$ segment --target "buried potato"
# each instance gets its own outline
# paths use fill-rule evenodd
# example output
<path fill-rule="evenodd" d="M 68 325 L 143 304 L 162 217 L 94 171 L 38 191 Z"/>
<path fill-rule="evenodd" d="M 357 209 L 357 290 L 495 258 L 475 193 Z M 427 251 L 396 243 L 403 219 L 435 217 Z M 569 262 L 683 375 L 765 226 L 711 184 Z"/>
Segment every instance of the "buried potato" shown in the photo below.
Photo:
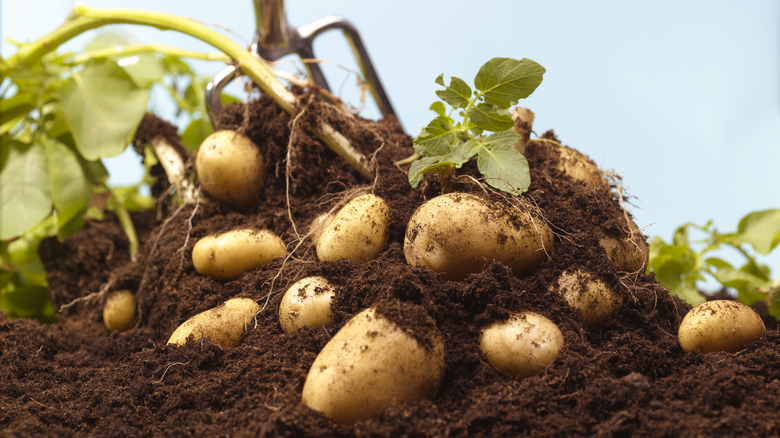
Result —
<path fill-rule="evenodd" d="M 555 360 L 564 342 L 563 335 L 557 325 L 547 318 L 534 312 L 522 312 L 512 315 L 508 320 L 494 322 L 483 329 L 480 338 L 480 348 L 483 354 L 495 368 L 511 376 L 524 378 L 537 374 Z"/>
<path fill-rule="evenodd" d="M 279 257 L 283 257 L 287 254 L 285 245 L 281 238 L 271 231 L 266 229 L 245 228 L 230 231 L 217 235 L 210 235 L 202 238 L 194 246 L 192 252 L 193 264 L 198 273 L 220 280 L 228 280 L 240 277 L 244 272 L 266 264 Z"/>
<path fill-rule="evenodd" d="M 529 210 L 523 211 L 516 205 L 489 200 L 469 193 L 451 193 L 436 197 L 424 203 L 414 212 L 407 226 L 404 243 L 404 253 L 407 263 L 416 266 L 423 266 L 442 275 L 445 279 L 460 280 L 472 273 L 479 272 L 492 261 L 498 261 L 511 268 L 514 274 L 520 276 L 528 274 L 536 268 L 552 249 L 553 233 L 546 223 Z"/>
<path fill-rule="evenodd" d="M 252 206 L 256 201 L 261 189 L 263 178 L 264 158 L 257 145 L 244 135 L 232 130 L 221 130 L 211 134 L 201 143 L 196 156 L 195 165 L 198 177 L 204 190 L 211 196 L 235 209 L 244 210 Z"/>
<path fill-rule="evenodd" d="M 373 194 L 364 194 L 353 199 L 343 207 L 332 217 L 322 215 L 316 219 L 310 228 L 312 233 L 317 235 L 315 245 L 317 256 L 320 261 L 335 261 L 341 259 L 349 259 L 356 263 L 364 263 L 377 257 L 387 243 L 389 236 L 389 209 L 383 199 Z"/>
<path fill-rule="evenodd" d="M 714 300 L 700 304 L 689 311 L 683 319 L 678 330 L 678 337 L 680 345 L 684 351 L 688 352 L 692 351 L 709 352 L 719 351 L 736 352 L 766 332 L 766 328 L 762 319 L 753 309 L 737 301 L 725 300 Z"/>
<path fill-rule="evenodd" d="M 414 333 L 429 341 L 424 344 L 406 329 L 389 320 L 373 308 L 369 308 L 356 315 L 343 326 L 323 348 L 312 365 L 305 381 L 302 394 L 302 403 L 339 423 L 352 424 L 358 421 L 378 417 L 388 407 L 432 398 L 437 394 L 445 367 L 443 343 L 432 322 L 420 330 L 426 333 Z"/>
<path fill-rule="evenodd" d="M 334 289 L 325 277 L 317 276 L 302 278 L 292 285 L 285 293 L 280 304 L 279 315 L 280 325 L 285 332 L 295 332 L 305 327 L 311 329 L 323 326 L 333 322 L 333 314 L 331 303 L 335 295 Z"/>
<path fill-rule="evenodd" d="M 619 312 L 623 303 L 623 296 L 603 281 L 591 273 L 579 270 L 563 272 L 553 284 L 551 289 L 560 294 L 575 311 L 577 320 L 592 326 L 596 326 L 602 323 Z"/>
<path fill-rule="evenodd" d="M 200 313 L 190 318 L 179 326 L 169 338 L 167 344 L 184 345 L 189 338 L 195 341 L 206 337 L 223 348 L 231 348 L 239 345 L 245 328 L 250 325 L 255 314 L 259 312 L 261 308 L 255 301 L 249 298 L 233 298 L 216 307 Z"/>

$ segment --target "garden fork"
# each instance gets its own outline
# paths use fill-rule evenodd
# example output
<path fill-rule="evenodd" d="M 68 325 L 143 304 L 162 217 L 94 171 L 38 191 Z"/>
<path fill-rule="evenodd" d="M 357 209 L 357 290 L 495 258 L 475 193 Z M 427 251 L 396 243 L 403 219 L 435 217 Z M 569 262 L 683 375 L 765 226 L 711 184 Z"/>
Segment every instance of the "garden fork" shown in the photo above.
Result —
<path fill-rule="evenodd" d="M 342 17 L 334 16 L 324 17 L 299 28 L 291 27 L 287 21 L 284 0 L 254 0 L 254 5 L 257 30 L 253 41 L 249 49 L 254 56 L 269 61 L 275 61 L 282 57 L 293 53 L 304 59 L 314 59 L 313 42 L 316 37 L 329 30 L 336 29 L 342 30 L 351 47 L 360 69 L 383 116 L 394 115 L 394 111 L 357 30 L 351 23 Z M 220 91 L 241 72 L 237 66 L 229 65 L 217 73 L 206 86 L 206 102 L 211 120 L 214 125 L 221 108 Z M 330 92 L 328 84 L 317 62 L 304 62 L 311 81 Z"/>

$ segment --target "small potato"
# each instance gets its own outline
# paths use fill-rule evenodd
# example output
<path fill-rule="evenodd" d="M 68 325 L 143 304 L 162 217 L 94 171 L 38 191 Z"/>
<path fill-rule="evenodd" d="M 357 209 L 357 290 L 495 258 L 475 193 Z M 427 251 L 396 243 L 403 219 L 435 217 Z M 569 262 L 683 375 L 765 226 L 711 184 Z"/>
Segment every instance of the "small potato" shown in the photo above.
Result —
<path fill-rule="evenodd" d="M 731 352 L 737 352 L 747 344 L 764 334 L 766 329 L 762 319 L 753 309 L 737 301 L 725 300 L 714 300 L 700 304 L 689 311 L 683 319 L 678 330 L 678 341 L 685 352 L 695 351 L 706 352 L 722 351 Z"/>
<path fill-rule="evenodd" d="M 562 295 L 570 306 L 576 310 L 578 320 L 592 326 L 596 326 L 602 323 L 619 312 L 623 303 L 623 296 L 611 288 L 601 280 L 597 278 L 592 274 L 577 270 L 572 272 L 563 272 L 553 286 L 553 289 Z"/>
<path fill-rule="evenodd" d="M 302 404 L 320 412 L 339 423 L 352 424 L 358 421 L 378 417 L 389 406 L 416 402 L 426 398 L 432 398 L 437 394 L 445 366 L 443 345 L 433 326 L 424 336 L 431 341 L 429 345 L 423 345 L 408 332 L 370 307 L 355 316 L 325 345 L 315 360 L 307 376 L 302 393 Z"/>
<path fill-rule="evenodd" d="M 322 231 L 315 243 L 317 257 L 322 261 L 333 261 L 346 258 L 356 263 L 363 263 L 377 257 L 387 243 L 389 236 L 389 209 L 384 201 L 378 196 L 371 194 L 367 194 L 356 197 L 339 210 L 328 224 L 322 227 Z"/>
<path fill-rule="evenodd" d="M 529 211 L 521 212 L 515 206 L 488 200 L 476 195 L 464 193 L 450 193 L 428 200 L 416 210 L 409 221 L 405 235 L 404 250 L 406 261 L 413 266 L 424 266 L 433 271 L 440 273 L 444 279 L 459 280 L 472 273 L 479 272 L 492 261 L 498 261 L 510 267 L 515 275 L 521 276 L 531 273 L 553 248 L 553 233 L 547 225 Z"/>
<path fill-rule="evenodd" d="M 274 259 L 286 256 L 286 248 L 283 240 L 270 230 L 249 228 L 233 230 L 219 235 L 209 235 L 199 240 L 195 245 L 192 252 L 193 265 L 199 273 L 220 280 L 228 280 L 238 278 L 245 272 L 268 263 Z"/>
<path fill-rule="evenodd" d="M 263 179 L 264 159 L 260 149 L 245 135 L 229 130 L 216 131 L 207 137 L 200 146 L 197 152 L 195 164 L 197 174 L 203 188 L 209 195 L 235 209 L 244 210 L 250 207 L 255 203 L 260 192 Z"/>
<path fill-rule="evenodd" d="M 331 307 L 332 300 L 335 296 L 335 290 L 324 277 L 314 276 L 301 279 L 290 287 L 282 298 L 279 311 L 279 318 L 282 329 L 287 332 L 294 332 L 306 327 L 311 329 L 323 326 L 333 322 L 333 313 Z"/>
<path fill-rule="evenodd" d="M 510 316 L 508 320 L 495 322 L 484 328 L 480 337 L 480 347 L 487 360 L 497 369 L 510 376 L 524 378 L 537 374 L 555 360 L 564 342 L 563 335 L 558 327 L 549 319 L 539 314 L 531 312 L 524 312 Z"/>
<path fill-rule="evenodd" d="M 250 325 L 255 314 L 259 312 L 261 308 L 254 300 L 247 298 L 233 298 L 216 307 L 197 314 L 180 325 L 171 336 L 167 344 L 184 345 L 191 336 L 193 341 L 205 338 L 209 338 L 214 343 L 224 348 L 231 348 L 239 345 L 246 326 Z"/>
<path fill-rule="evenodd" d="M 649 258 L 649 247 L 644 236 L 635 224 L 631 221 L 633 235 L 617 236 L 603 232 L 599 239 L 599 244 L 605 252 L 607 256 L 618 269 L 629 272 L 643 272 L 646 268 Z"/>
<path fill-rule="evenodd" d="M 108 329 L 114 331 L 126 331 L 132 324 L 136 315 L 136 308 L 137 304 L 134 294 L 128 290 L 120 290 L 109 295 L 104 305 L 103 314 L 103 322 Z"/>

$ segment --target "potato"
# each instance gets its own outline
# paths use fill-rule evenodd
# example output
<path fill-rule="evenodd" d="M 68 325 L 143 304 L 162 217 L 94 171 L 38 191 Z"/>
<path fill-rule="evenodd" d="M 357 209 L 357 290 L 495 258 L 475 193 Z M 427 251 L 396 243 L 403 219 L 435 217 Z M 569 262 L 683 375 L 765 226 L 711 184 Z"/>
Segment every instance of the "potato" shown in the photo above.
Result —
<path fill-rule="evenodd" d="M 286 248 L 283 240 L 270 230 L 262 229 L 247 228 L 233 230 L 217 235 L 209 235 L 199 240 L 193 248 L 192 253 L 193 264 L 198 273 L 217 279 L 226 280 L 238 278 L 245 272 L 270 262 L 277 257 L 284 257 L 286 253 Z"/>
<path fill-rule="evenodd" d="M 579 181 L 591 186 L 606 190 L 610 189 L 609 183 L 604 176 L 604 172 L 589 158 L 576 150 L 562 145 L 553 148 L 553 152 L 557 154 L 557 169 L 572 181 Z"/>
<path fill-rule="evenodd" d="M 214 308 L 202 312 L 190 318 L 179 326 L 173 333 L 167 343 L 169 344 L 184 345 L 191 336 L 193 341 L 206 338 L 223 348 L 230 348 L 240 345 L 242 335 L 246 327 L 253 323 L 253 317 L 262 309 L 255 301 L 249 298 L 233 298 Z"/>
<path fill-rule="evenodd" d="M 649 258 L 649 247 L 644 236 L 635 224 L 631 222 L 631 227 L 634 235 L 616 236 L 602 231 L 599 240 L 599 244 L 605 252 L 607 256 L 618 269 L 629 272 L 643 272 L 646 268 Z"/>
<path fill-rule="evenodd" d="M 576 270 L 562 273 L 553 286 L 553 290 L 561 294 L 567 302 L 576 312 L 578 320 L 592 326 L 596 326 L 602 323 L 619 312 L 623 303 L 623 296 L 591 273 Z"/>
<path fill-rule="evenodd" d="M 109 295 L 104 305 L 103 314 L 103 322 L 108 329 L 114 331 L 126 331 L 132 324 L 136 315 L 136 308 L 137 304 L 134 294 L 128 290 L 120 290 Z"/>
<path fill-rule="evenodd" d="M 483 329 L 480 338 L 480 347 L 483 354 L 491 364 L 500 371 L 511 376 L 525 378 L 536 374 L 545 368 L 554 361 L 563 345 L 564 339 L 560 329 L 549 319 L 539 314 L 532 312 L 523 312 L 512 315 L 508 320 L 494 322 Z"/>
<path fill-rule="evenodd" d="M 303 404 L 340 423 L 351 424 L 364 419 L 376 418 L 388 407 L 400 404 L 412 403 L 428 398 L 432 398 L 437 394 L 445 366 L 443 345 L 433 326 L 423 336 L 431 341 L 429 345 L 424 345 L 404 329 L 377 312 L 374 308 L 369 308 L 356 315 L 327 343 L 315 360 L 307 376 L 302 393 Z"/>
<path fill-rule="evenodd" d="M 533 271 L 552 249 L 553 233 L 546 223 L 528 211 L 520 211 L 514 206 L 499 202 L 488 200 L 476 195 L 464 193 L 450 193 L 428 200 L 416 210 L 409 221 L 405 235 L 404 250 L 406 261 L 413 266 L 424 266 L 433 271 L 440 273 L 444 279 L 459 280 L 472 273 L 480 272 L 485 266 L 495 260 L 509 266 L 515 275 L 526 275 Z"/>
<path fill-rule="evenodd" d="M 322 261 L 333 261 L 346 258 L 356 263 L 363 263 L 377 257 L 387 243 L 389 236 L 389 209 L 384 201 L 378 196 L 371 194 L 367 194 L 356 197 L 339 210 L 327 224 L 322 226 L 322 230 L 315 244 L 317 256 Z"/>
<path fill-rule="evenodd" d="M 737 352 L 747 344 L 764 334 L 766 329 L 762 319 L 753 309 L 737 301 L 725 300 L 714 300 L 700 304 L 689 311 L 683 319 L 678 330 L 678 341 L 685 352 L 695 351 L 706 352 L 722 351 L 731 352 Z"/>
<path fill-rule="evenodd" d="M 335 290 L 324 277 L 313 276 L 304 278 L 293 284 L 286 292 L 281 301 L 279 312 L 279 319 L 282 329 L 287 332 L 294 332 L 303 328 L 317 328 L 333 322 L 333 314 L 330 303 L 335 296 Z"/>
<path fill-rule="evenodd" d="M 235 209 L 244 210 L 252 206 L 256 201 L 261 189 L 263 179 L 264 159 L 258 147 L 246 136 L 237 132 L 229 130 L 222 130 L 209 135 L 202 143 L 197 152 L 195 164 L 197 174 L 203 189 L 211 196 Z"/>

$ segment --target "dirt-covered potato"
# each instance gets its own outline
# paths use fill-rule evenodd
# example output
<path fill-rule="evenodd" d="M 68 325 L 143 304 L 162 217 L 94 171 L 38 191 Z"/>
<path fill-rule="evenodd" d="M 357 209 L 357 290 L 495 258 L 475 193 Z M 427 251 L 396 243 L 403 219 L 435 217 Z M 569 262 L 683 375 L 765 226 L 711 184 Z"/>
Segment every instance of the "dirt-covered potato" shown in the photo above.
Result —
<path fill-rule="evenodd" d="M 274 259 L 286 256 L 286 248 L 283 240 L 270 230 L 262 229 L 247 228 L 233 230 L 217 235 L 210 235 L 202 238 L 195 245 L 192 251 L 192 258 L 194 267 L 199 273 L 216 279 L 225 280 L 238 278 L 245 272 L 270 262 Z"/>
<path fill-rule="evenodd" d="M 596 326 L 602 323 L 619 312 L 623 303 L 623 296 L 594 275 L 580 270 L 563 272 L 552 286 L 553 290 L 561 294 L 567 302 L 576 312 L 578 320 L 592 326 Z"/>
<path fill-rule="evenodd" d="M 231 348 L 239 345 L 246 326 L 252 325 L 254 315 L 260 311 L 260 306 L 253 300 L 249 298 L 233 298 L 216 307 L 200 313 L 190 318 L 179 326 L 173 333 L 167 343 L 179 345 L 185 344 L 190 337 L 194 341 L 204 338 L 208 338 L 214 343 L 224 348 Z"/>
<path fill-rule="evenodd" d="M 649 258 L 649 247 L 645 237 L 635 224 L 630 222 L 631 232 L 621 236 L 616 236 L 612 234 L 602 231 L 599 240 L 599 244 L 605 252 L 607 256 L 618 269 L 629 272 L 643 272 L 646 268 Z"/>
<path fill-rule="evenodd" d="M 483 354 L 495 368 L 511 376 L 525 378 L 536 374 L 545 368 L 554 361 L 563 345 L 564 341 L 563 335 L 555 323 L 542 315 L 532 312 L 522 312 L 511 316 L 508 320 L 494 322 L 483 329 L 480 338 L 480 347 Z"/>
<path fill-rule="evenodd" d="M 557 154 L 557 168 L 567 177 L 574 181 L 579 181 L 605 190 L 609 190 L 609 184 L 607 180 L 604 176 L 604 172 L 588 157 L 575 150 L 565 146 L 561 145 L 554 147 L 553 151 Z"/>
<path fill-rule="evenodd" d="M 515 275 L 526 275 L 533 271 L 552 249 L 553 233 L 546 223 L 529 210 L 521 211 L 517 206 L 486 199 L 476 195 L 464 193 L 451 193 L 436 197 L 422 204 L 413 214 L 408 224 L 405 236 L 404 251 L 406 261 L 413 266 L 424 266 L 442 275 L 445 279 L 460 280 L 472 273 L 479 272 L 488 264 L 494 260 L 509 266 Z"/>
<path fill-rule="evenodd" d="M 423 343 L 404 329 L 377 312 L 372 307 L 356 315 L 326 344 L 313 363 L 304 384 L 302 396 L 302 403 L 340 423 L 351 424 L 361 420 L 378 417 L 384 409 L 395 405 L 416 402 L 426 398 L 433 398 L 437 393 L 445 366 L 443 344 L 433 326 L 426 328 L 427 332 L 420 335 L 428 342 Z"/>
<path fill-rule="evenodd" d="M 737 352 L 747 344 L 765 333 L 766 329 L 762 319 L 753 309 L 737 301 L 725 300 L 714 300 L 700 304 L 689 311 L 683 319 L 678 330 L 678 340 L 683 350 L 687 352 L 693 351 L 708 352 L 720 351 Z"/>
<path fill-rule="evenodd" d="M 301 279 L 292 285 L 285 293 L 280 304 L 279 313 L 279 319 L 282 329 L 287 332 L 293 332 L 305 328 L 316 328 L 333 322 L 333 314 L 331 306 L 332 300 L 335 296 L 335 291 L 326 278 L 319 276 L 313 276 Z"/>
<path fill-rule="evenodd" d="M 376 258 L 387 243 L 389 236 L 389 209 L 384 201 L 378 196 L 371 194 L 366 194 L 354 198 L 337 212 L 331 220 L 324 219 L 328 224 L 322 224 L 322 230 L 315 243 L 317 257 L 322 261 L 333 261 L 346 258 L 357 263 L 362 263 Z"/>
<path fill-rule="evenodd" d="M 136 308 L 137 304 L 134 294 L 128 290 L 120 290 L 109 295 L 105 302 L 103 310 L 103 322 L 108 329 L 114 331 L 123 331 L 128 329 L 132 324 L 136 315 Z"/>
<path fill-rule="evenodd" d="M 195 164 L 197 174 L 203 188 L 209 195 L 235 209 L 244 210 L 252 206 L 256 201 L 262 187 L 264 163 L 264 158 L 257 145 L 244 135 L 231 130 L 222 130 L 209 135 L 202 143 L 197 152 Z"/>

